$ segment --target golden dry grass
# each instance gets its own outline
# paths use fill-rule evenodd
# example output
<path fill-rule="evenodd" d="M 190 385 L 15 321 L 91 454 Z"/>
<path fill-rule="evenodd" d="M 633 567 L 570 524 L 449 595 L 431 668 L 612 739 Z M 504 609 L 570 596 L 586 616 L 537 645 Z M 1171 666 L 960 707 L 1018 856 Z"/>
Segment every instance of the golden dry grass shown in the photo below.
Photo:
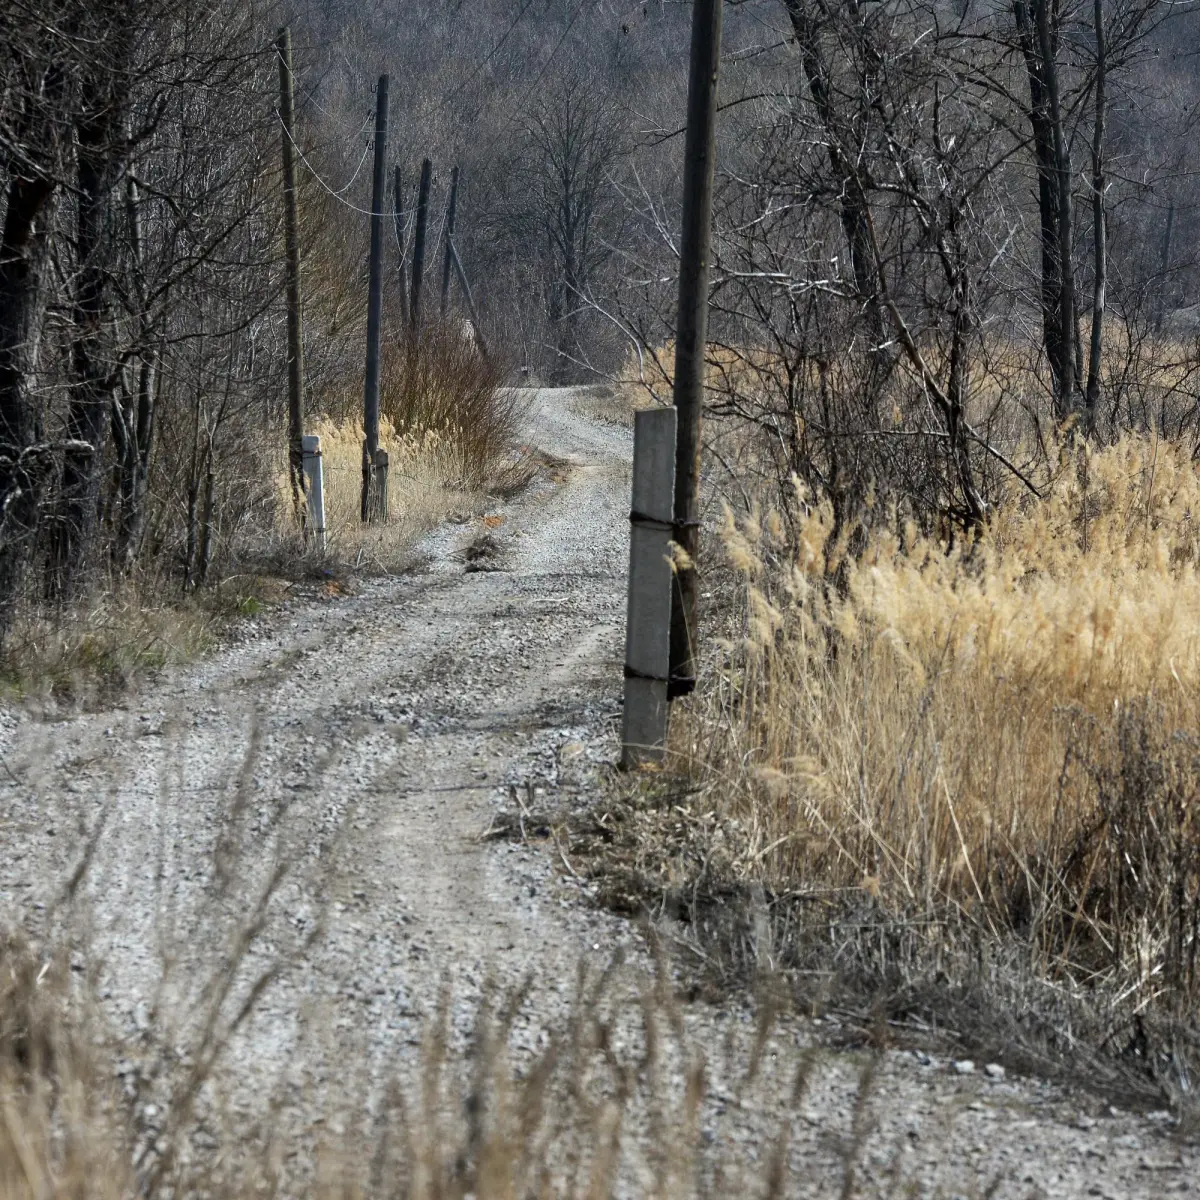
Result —
<path fill-rule="evenodd" d="M 911 922 L 911 936 L 938 944 L 952 926 L 1027 945 L 1037 969 L 1079 988 L 1110 983 L 1126 1007 L 1189 1002 L 1195 988 L 1200 910 L 1200 592 L 1197 562 L 1200 487 L 1184 447 L 1129 436 L 1111 449 L 1070 455 L 1044 500 L 1004 506 L 976 542 L 952 547 L 884 521 L 847 560 L 848 530 L 835 542 L 830 508 L 798 494 L 792 535 L 777 514 L 725 521 L 724 541 L 743 582 L 739 629 L 725 643 L 706 695 L 673 730 L 678 759 L 701 783 L 704 799 L 735 831 L 718 850 L 727 870 L 784 892 L 799 890 L 836 906 L 864 905 Z"/>
<path fill-rule="evenodd" d="M 714 1200 L 745 1189 L 764 1195 L 792 1194 L 787 1132 L 768 1123 L 769 1147 L 744 1138 L 715 1144 L 700 1131 L 708 1119 L 704 1056 L 692 1042 L 662 969 L 655 977 L 622 972 L 615 962 L 602 972 L 579 967 L 571 1011 L 541 1039 L 537 1052 L 514 1052 L 511 1033 L 526 992 L 484 991 L 466 1045 L 454 1034 L 448 994 L 427 1022 L 415 1069 L 396 1073 L 371 1109 L 345 1111 L 335 1099 L 310 1112 L 301 1135 L 273 1111 L 261 1128 L 228 1115 L 215 1124 L 215 1101 L 229 1076 L 213 1072 L 207 1042 L 197 1047 L 195 1076 L 167 1050 L 143 1065 L 144 1077 L 169 1086 L 167 1103 L 150 1114 L 144 1098 L 122 1084 L 114 1064 L 123 1051 L 108 1041 L 86 989 L 57 966 L 60 956 L 13 936 L 0 938 L 0 1194 L 13 1200 L 116 1200 L 123 1197 L 334 1197 L 402 1196 L 417 1200 L 513 1200 L 520 1198 L 640 1196 L 648 1200 Z M 825 1194 L 850 1196 L 855 1167 L 875 1129 L 871 1106 L 876 1064 L 869 1057 L 858 1072 L 799 1047 L 773 1029 L 774 1006 L 764 1002 L 755 1024 L 728 1030 L 726 1050 L 736 1065 L 717 1107 L 756 1108 L 787 1091 L 798 1110 L 823 1073 L 842 1077 L 846 1108 L 831 1117 L 848 1127 L 835 1165 L 826 1167 Z M 370 1063 L 347 1060 L 341 1065 L 346 1076 L 368 1078 Z M 172 1074 L 181 1070 L 196 1086 L 171 1088 Z M 210 1094 L 199 1116 L 199 1088 Z"/>
<path fill-rule="evenodd" d="M 339 560 L 391 570 L 403 562 L 404 554 L 416 539 L 454 514 L 474 512 L 484 502 L 481 488 L 464 483 L 461 452 L 452 437 L 438 429 L 400 435 L 385 416 L 380 423 L 380 445 L 389 452 L 388 497 L 388 521 L 364 526 L 361 520 L 362 448 L 363 430 L 352 422 L 322 418 L 311 430 L 321 437 L 324 478 L 327 535 L 330 553 Z M 287 476 L 280 472 L 281 513 L 290 513 Z"/>
<path fill-rule="evenodd" d="M 521 471 L 512 461 L 522 402 L 506 384 L 507 366 L 501 359 L 482 357 L 476 345 L 452 324 L 426 328 L 417 343 L 397 338 L 386 343 L 381 364 L 379 445 L 389 453 L 388 520 L 367 526 L 361 522 L 362 444 L 361 392 L 350 387 L 325 396 L 322 415 L 308 424 L 308 432 L 321 436 L 324 473 L 326 524 L 330 555 L 354 567 L 392 571 L 405 565 L 407 551 L 420 536 L 455 514 L 467 515 L 480 511 L 488 488 L 508 489 Z M 295 529 L 286 462 L 275 468 L 280 532 Z"/>
<path fill-rule="evenodd" d="M 108 588 L 82 603 L 55 609 L 26 609 L 13 621 L 0 657 L 0 695 L 38 705 L 63 702 L 87 705 L 109 701 L 128 686 L 163 667 L 191 661 L 217 644 L 231 623 L 254 617 L 283 597 L 284 581 L 270 575 L 241 572 L 220 579 L 213 586 L 182 596 L 174 595 L 169 583 L 150 575 L 113 579 Z"/>

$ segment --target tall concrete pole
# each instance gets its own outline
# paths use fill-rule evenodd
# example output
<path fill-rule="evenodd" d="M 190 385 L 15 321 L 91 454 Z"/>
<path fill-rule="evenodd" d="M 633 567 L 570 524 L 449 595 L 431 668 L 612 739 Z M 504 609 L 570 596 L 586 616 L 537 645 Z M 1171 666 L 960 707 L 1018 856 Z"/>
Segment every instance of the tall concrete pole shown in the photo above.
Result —
<path fill-rule="evenodd" d="M 303 390 L 304 374 L 297 191 L 294 152 L 294 89 L 290 30 L 285 26 L 279 33 L 276 44 L 279 62 L 280 104 L 284 206 L 288 359 L 288 404 L 289 472 L 294 503 L 299 520 L 304 521 L 302 498 L 305 488 L 303 465 Z"/>
<path fill-rule="evenodd" d="M 432 162 L 427 158 L 423 161 L 420 180 L 414 237 L 410 309 L 410 328 L 414 339 L 420 329 L 424 263 L 427 233 L 429 196 L 432 176 Z"/>
<path fill-rule="evenodd" d="M 459 183 L 459 169 L 456 165 L 452 170 L 451 184 L 445 233 L 446 243 L 441 284 L 440 307 L 441 316 L 445 318 L 448 308 L 452 266 L 452 240 L 455 232 L 457 199 Z"/>
<path fill-rule="evenodd" d="M 397 164 L 394 168 L 394 191 L 393 212 L 398 258 L 398 267 L 401 307 L 403 322 L 407 327 L 409 299 L 405 253 L 402 168 Z"/>

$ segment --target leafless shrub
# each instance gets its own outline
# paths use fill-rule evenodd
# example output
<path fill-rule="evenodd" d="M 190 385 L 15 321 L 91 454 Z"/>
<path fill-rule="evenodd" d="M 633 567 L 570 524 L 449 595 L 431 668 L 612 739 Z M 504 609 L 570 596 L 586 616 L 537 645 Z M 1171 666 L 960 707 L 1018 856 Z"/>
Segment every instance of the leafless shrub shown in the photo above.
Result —
<path fill-rule="evenodd" d="M 520 407 L 516 393 L 506 387 L 508 370 L 503 358 L 484 356 L 465 328 L 441 323 L 423 331 L 415 345 L 393 345 L 385 356 L 381 374 L 381 410 L 401 436 L 435 432 L 450 445 L 458 459 L 464 486 L 480 487 L 510 448 L 515 438 Z"/>

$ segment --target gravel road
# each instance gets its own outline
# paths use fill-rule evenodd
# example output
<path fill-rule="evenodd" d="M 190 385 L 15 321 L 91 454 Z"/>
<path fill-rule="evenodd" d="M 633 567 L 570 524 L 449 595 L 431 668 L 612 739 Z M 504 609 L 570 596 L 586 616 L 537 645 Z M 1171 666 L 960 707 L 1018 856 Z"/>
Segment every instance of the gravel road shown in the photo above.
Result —
<path fill-rule="evenodd" d="M 588 419 L 566 389 L 531 395 L 527 436 L 548 462 L 527 490 L 490 510 L 490 522 L 445 527 L 422 543 L 420 565 L 400 578 L 365 583 L 355 595 L 293 601 L 205 663 L 175 670 L 111 710 L 73 715 L 0 713 L 5 772 L 0 779 L 0 917 L 46 937 L 54 924 L 88 947 L 106 1014 L 130 1047 L 121 1071 L 132 1077 L 153 1057 L 195 1054 L 208 1010 L 218 1007 L 227 1021 L 260 974 L 283 964 L 230 1045 L 222 1076 L 239 1123 L 258 1120 L 274 1102 L 299 1140 L 347 1105 L 366 1105 L 384 1077 L 413 1068 L 424 1022 L 448 994 L 453 1029 L 464 1038 L 488 978 L 508 987 L 530 978 L 530 993 L 512 1037 L 518 1055 L 564 1019 L 580 958 L 603 964 L 625 946 L 632 980 L 645 958 L 636 928 L 594 907 L 553 846 L 481 838 L 517 786 L 522 795 L 585 793 L 616 752 L 631 438 L 625 430 Z M 920 1195 L 970 1195 L 999 1180 L 996 1196 L 1159 1196 L 1194 1189 L 1197 1154 L 1166 1117 L 1113 1113 L 1083 1095 L 913 1054 L 890 1051 L 878 1062 L 872 1104 L 876 1129 L 860 1171 L 864 1194 L 884 1194 L 897 1161 Z M 743 1003 L 686 1006 L 684 1023 L 711 1063 L 702 1139 L 713 1155 L 737 1145 L 753 1161 L 782 1121 L 796 1047 L 818 1046 L 821 1068 L 794 1120 L 795 1195 L 837 1195 L 863 1053 L 828 1049 L 826 1026 L 792 1021 L 776 1029 L 756 1100 L 730 1101 L 754 1018 Z M 89 864 L 71 904 L 62 902 L 64 883 L 85 854 Z"/>

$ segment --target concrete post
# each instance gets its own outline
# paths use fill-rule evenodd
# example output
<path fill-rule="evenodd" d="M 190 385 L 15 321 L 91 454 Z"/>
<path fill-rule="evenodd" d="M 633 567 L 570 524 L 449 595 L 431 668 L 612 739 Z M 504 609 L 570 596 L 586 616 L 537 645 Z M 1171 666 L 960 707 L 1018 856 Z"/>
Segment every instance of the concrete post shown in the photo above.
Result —
<path fill-rule="evenodd" d="M 379 507 L 373 492 L 376 485 L 373 468 L 374 458 L 379 446 L 379 421 L 382 317 L 382 286 L 383 210 L 386 186 L 386 151 L 389 101 L 389 76 L 381 75 L 378 82 L 374 150 L 374 168 L 370 225 L 370 244 L 367 325 L 367 351 L 364 390 L 364 429 L 365 439 L 361 507 L 362 521 L 367 522 L 374 519 Z"/>
<path fill-rule="evenodd" d="M 427 158 L 423 160 L 419 185 L 413 248 L 410 304 L 409 309 L 410 331 L 414 341 L 420 330 L 424 264 L 426 245 L 429 203 L 432 175 L 432 162 Z"/>
<path fill-rule="evenodd" d="M 452 248 L 456 221 L 457 199 L 459 184 L 459 168 L 455 165 L 452 170 L 452 177 L 445 229 L 446 247 L 444 257 L 440 299 L 440 315 L 444 321 L 448 310 L 452 262 Z"/>
<path fill-rule="evenodd" d="M 715 127 L 723 0 L 694 0 L 684 166 L 678 310 L 675 341 L 673 402 L 679 413 L 675 474 L 674 539 L 684 552 L 674 582 L 676 591 L 671 634 L 671 698 L 686 695 L 694 689 L 698 583 L 695 565 L 699 556 L 699 487 L 701 444 L 701 413 L 703 398 L 715 157 Z"/>
<path fill-rule="evenodd" d="M 624 703 L 622 731 L 622 767 L 630 768 L 644 762 L 660 762 L 665 756 L 667 731 L 672 575 L 668 549 L 672 533 L 677 410 L 671 407 L 643 410 L 635 413 L 635 425 Z"/>
<path fill-rule="evenodd" d="M 467 304 L 477 344 L 483 357 L 488 358 L 488 351 L 485 339 L 480 325 L 477 311 L 469 283 L 453 240 L 448 240 L 447 247 L 454 269 Z"/>
<path fill-rule="evenodd" d="M 290 30 L 284 26 L 277 39 L 276 46 L 279 59 L 280 115 L 282 126 L 282 158 L 285 230 L 288 366 L 289 475 L 297 518 L 302 516 L 303 456 L 301 445 L 303 437 L 303 396 L 304 374 L 299 224 L 294 149 L 294 86 Z"/>
<path fill-rule="evenodd" d="M 302 439 L 303 455 L 303 470 L 306 487 L 309 527 L 318 546 L 322 552 L 326 549 L 325 509 L 323 491 L 323 463 L 320 437 L 316 435 L 304 435 Z"/>

